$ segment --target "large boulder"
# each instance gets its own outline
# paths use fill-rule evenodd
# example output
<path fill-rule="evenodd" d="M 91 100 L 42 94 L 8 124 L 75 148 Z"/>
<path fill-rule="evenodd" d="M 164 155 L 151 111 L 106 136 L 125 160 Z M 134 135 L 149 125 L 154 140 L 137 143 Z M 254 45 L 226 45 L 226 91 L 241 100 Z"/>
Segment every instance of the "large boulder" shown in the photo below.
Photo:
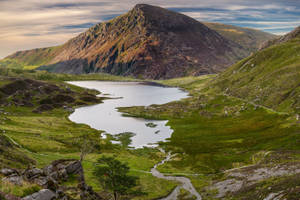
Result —
<path fill-rule="evenodd" d="M 23 198 L 21 199 L 23 200 L 52 200 L 56 198 L 56 194 L 50 190 L 48 189 L 43 189 L 31 195 L 27 196 Z"/>
<path fill-rule="evenodd" d="M 36 178 L 42 175 L 43 175 L 43 171 L 42 170 L 37 168 L 32 168 L 34 169 L 29 169 L 24 172 L 24 176 L 29 180 Z"/>
<path fill-rule="evenodd" d="M 74 161 L 70 163 L 66 166 L 66 172 L 69 174 L 79 174 L 82 170 L 82 166 L 80 162 L 81 161 Z"/>

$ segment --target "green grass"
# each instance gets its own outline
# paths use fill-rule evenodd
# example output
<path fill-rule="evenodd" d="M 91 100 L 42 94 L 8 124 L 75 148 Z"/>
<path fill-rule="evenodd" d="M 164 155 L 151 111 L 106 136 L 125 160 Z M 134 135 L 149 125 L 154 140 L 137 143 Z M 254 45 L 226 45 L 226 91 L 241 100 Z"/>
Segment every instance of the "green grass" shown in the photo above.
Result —
<path fill-rule="evenodd" d="M 28 182 L 24 182 L 23 185 L 19 186 L 20 185 L 15 185 L 11 183 L 5 181 L 1 181 L 0 184 L 0 190 L 5 193 L 7 193 L 20 197 L 24 197 L 28 195 L 30 195 L 34 193 L 40 191 L 38 190 L 42 189 L 41 187 L 35 184 L 32 184 Z M 2 178 L 1 175 L 0 178 Z"/>
<path fill-rule="evenodd" d="M 1 67 L 1 64 L 0 66 L 0 76 L 13 77 L 18 77 L 29 78 L 37 80 L 51 81 L 53 82 L 72 81 L 91 80 L 112 81 L 139 81 L 139 80 L 132 77 L 122 77 L 108 74 L 104 73 L 99 73 L 83 74 L 79 75 L 65 74 L 57 74 L 49 72 L 44 71 L 40 71 L 19 69 L 13 69 L 6 67 Z"/>
<path fill-rule="evenodd" d="M 237 163 L 241 163 L 248 164 L 252 162 L 251 157 L 254 153 L 263 150 L 276 150 L 280 149 L 291 150 L 300 150 L 298 141 L 299 137 L 297 133 L 299 128 L 295 123 L 289 121 L 289 115 L 282 115 L 275 113 L 270 113 L 262 108 L 256 109 L 250 104 L 245 104 L 240 100 L 233 101 L 224 96 L 216 96 L 215 98 L 198 102 L 195 98 L 175 103 L 171 103 L 163 106 L 153 106 L 152 109 L 142 107 L 119 109 L 125 111 L 137 116 L 162 119 L 169 119 L 168 123 L 174 131 L 169 141 L 165 145 L 174 151 L 182 155 L 180 160 L 168 163 L 179 169 L 192 168 L 192 171 L 199 173 L 214 173 L 231 168 Z M 227 116 L 223 111 L 227 110 Z M 206 104 L 203 109 L 203 104 Z"/>
<path fill-rule="evenodd" d="M 6 58 L 1 60 L 0 63 L 0 67 L 4 67 L 16 69 L 27 69 L 27 70 L 31 69 L 35 69 L 42 65 L 49 63 L 51 59 L 53 59 L 58 52 L 61 51 L 61 46 L 54 46 L 56 47 L 42 48 L 36 49 L 19 52 L 14 53 L 16 54 L 11 55 Z"/>

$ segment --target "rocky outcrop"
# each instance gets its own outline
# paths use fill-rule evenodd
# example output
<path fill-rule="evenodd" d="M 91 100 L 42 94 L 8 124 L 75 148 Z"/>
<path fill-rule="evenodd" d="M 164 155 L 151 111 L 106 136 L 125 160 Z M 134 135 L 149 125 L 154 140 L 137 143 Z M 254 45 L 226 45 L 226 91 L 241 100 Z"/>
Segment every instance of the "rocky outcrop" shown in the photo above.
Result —
<path fill-rule="evenodd" d="M 85 105 L 91 103 L 100 103 L 101 99 L 96 96 L 96 95 L 85 92 L 82 94 L 72 91 L 69 87 L 65 86 L 59 86 L 55 84 L 47 82 L 40 81 L 29 79 L 15 78 L 8 79 L 9 83 L 0 87 L 0 106 L 13 106 L 31 107 L 35 113 L 39 113 L 52 110 L 56 108 L 63 108 L 71 113 L 73 111 L 72 106 Z"/>
<path fill-rule="evenodd" d="M 291 163 L 277 164 L 273 166 L 263 165 L 257 165 L 247 166 L 240 168 L 229 170 L 225 172 L 226 176 L 226 179 L 221 181 L 216 182 L 208 189 L 219 191 L 215 198 L 222 198 L 229 194 L 233 194 L 239 191 L 243 191 L 243 189 L 248 188 L 253 186 L 261 181 L 266 180 L 271 178 L 289 176 L 293 175 L 300 174 L 300 162 L 293 162 Z"/>
<path fill-rule="evenodd" d="M 93 191 L 92 187 L 86 185 L 84 179 L 84 172 L 80 161 L 71 159 L 67 159 L 65 160 L 59 160 L 53 161 L 50 165 L 46 166 L 42 169 L 34 167 L 23 170 L 10 169 L 6 168 L 0 170 L 0 172 L 4 177 L 1 181 L 7 181 L 11 183 L 16 185 L 20 185 L 24 184 L 24 181 L 31 183 L 36 184 L 44 188 L 38 192 L 22 198 L 22 200 L 65 200 L 69 199 L 68 195 L 65 193 L 66 187 L 60 185 L 64 182 L 68 180 L 69 176 L 76 175 L 78 180 L 78 187 L 74 189 L 76 190 L 81 200 L 98 200 L 102 199 L 97 193 Z"/>

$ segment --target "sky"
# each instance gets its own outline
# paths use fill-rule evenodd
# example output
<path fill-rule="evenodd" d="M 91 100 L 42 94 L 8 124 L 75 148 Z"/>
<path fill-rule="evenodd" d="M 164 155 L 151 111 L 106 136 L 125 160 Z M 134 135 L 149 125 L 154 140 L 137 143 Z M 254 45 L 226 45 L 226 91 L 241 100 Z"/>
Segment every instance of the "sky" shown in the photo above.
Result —
<path fill-rule="evenodd" d="M 77 35 L 93 25 L 113 18 L 128 11 L 137 3 L 145 3 L 159 6 L 188 15 L 200 21 L 218 22 L 221 23 L 253 28 L 280 35 L 288 32 L 300 25 L 300 0 L 0 0 L 0 59 L 19 50 L 24 50 L 28 49 L 52 46 L 62 44 L 71 38 Z"/>

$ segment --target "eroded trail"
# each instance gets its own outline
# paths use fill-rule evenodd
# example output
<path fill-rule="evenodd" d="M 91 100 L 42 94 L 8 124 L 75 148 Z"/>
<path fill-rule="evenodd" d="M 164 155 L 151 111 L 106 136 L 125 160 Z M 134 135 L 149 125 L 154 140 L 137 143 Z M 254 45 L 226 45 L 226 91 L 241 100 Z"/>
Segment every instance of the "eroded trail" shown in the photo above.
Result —
<path fill-rule="evenodd" d="M 170 160 L 171 158 L 172 157 L 170 152 L 169 152 L 164 160 L 154 166 L 151 170 L 152 175 L 158 178 L 164 179 L 167 180 L 176 181 L 180 183 L 180 185 L 175 188 L 168 196 L 160 199 L 161 200 L 175 200 L 179 194 L 181 188 L 185 189 L 187 191 L 193 196 L 195 196 L 197 200 L 201 200 L 202 199 L 200 195 L 196 190 L 189 179 L 185 177 L 171 176 L 166 176 L 158 171 L 157 168 L 159 166 Z"/>

